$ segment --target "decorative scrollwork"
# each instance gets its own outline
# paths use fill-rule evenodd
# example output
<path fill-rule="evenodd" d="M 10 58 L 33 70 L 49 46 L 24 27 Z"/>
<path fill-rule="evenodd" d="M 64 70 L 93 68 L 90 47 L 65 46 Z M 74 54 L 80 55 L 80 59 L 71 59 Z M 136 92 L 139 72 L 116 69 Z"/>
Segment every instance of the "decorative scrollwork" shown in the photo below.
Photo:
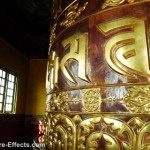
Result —
<path fill-rule="evenodd" d="M 98 88 L 94 88 L 96 89 L 85 90 L 84 89 L 82 95 L 84 96 L 80 99 L 76 97 L 77 98 L 70 99 L 69 96 L 68 92 L 61 92 L 57 95 L 56 93 L 51 94 L 51 96 L 50 100 L 47 104 L 47 111 L 69 111 L 71 110 L 69 104 L 71 105 L 82 104 L 82 112 L 93 112 L 97 111 L 98 112 L 100 111 L 101 101 L 100 89 Z"/>
<path fill-rule="evenodd" d="M 63 26 L 68 27 L 72 25 L 75 21 L 76 18 L 80 16 L 81 12 L 84 11 L 88 3 L 89 2 L 85 2 L 83 6 L 78 8 L 78 5 L 80 4 L 76 3 L 68 8 L 66 12 L 65 13 L 65 18 L 61 23 L 60 21 L 60 26 Z"/>
<path fill-rule="evenodd" d="M 68 94 L 65 92 L 60 92 L 58 96 L 57 97 L 55 93 L 53 94 L 52 95 L 50 102 L 50 110 L 55 111 L 53 110 L 57 111 L 55 110 L 60 111 L 66 111 L 68 107 L 69 110 L 68 105 L 68 99 L 69 101 Z"/>
<path fill-rule="evenodd" d="M 56 36 L 55 30 L 56 32 L 57 23 L 55 23 L 52 27 L 51 29 L 50 36 L 49 48 L 49 52 L 50 54 L 50 50 L 54 40 L 55 40 Z"/>
<path fill-rule="evenodd" d="M 90 134 L 90 130 L 94 129 L 94 124 L 100 122 L 101 118 L 102 117 L 97 117 L 93 118 L 87 119 L 81 122 L 78 127 L 77 134 L 78 139 L 77 142 L 77 146 L 78 144 L 77 149 L 80 150 L 84 150 L 85 148 L 85 146 L 86 136 Z"/>
<path fill-rule="evenodd" d="M 74 122 L 73 123 L 72 119 L 65 115 L 61 114 L 58 114 L 54 116 L 51 121 L 52 122 L 52 126 L 51 126 L 53 131 L 52 134 L 52 140 L 51 142 L 53 143 L 52 150 L 57 150 L 55 149 L 59 150 L 63 149 L 64 150 L 75 150 L 75 146 L 76 130 Z"/>
<path fill-rule="evenodd" d="M 124 97 L 124 102 L 130 111 L 136 113 L 150 113 L 150 86 L 143 85 L 145 86 L 135 86 L 129 90 L 125 98 Z"/>
<path fill-rule="evenodd" d="M 138 136 L 138 142 L 136 143 L 138 143 L 137 147 L 141 150 L 149 150 L 150 148 L 150 124 L 148 124 L 150 123 L 146 124 L 142 127 Z"/>
<path fill-rule="evenodd" d="M 87 89 L 81 90 L 81 93 L 80 98 L 78 97 L 71 98 L 69 92 L 63 92 L 55 93 L 51 94 L 49 99 L 47 103 L 47 111 L 74 111 L 74 108 L 79 106 L 80 108 L 75 110 L 77 110 L 83 112 L 100 112 L 104 110 L 101 110 L 102 104 L 106 104 L 113 103 L 111 104 L 119 103 L 119 104 L 124 106 L 128 111 L 136 113 L 141 113 L 139 114 L 146 113 L 150 113 L 150 86 L 148 85 L 137 85 L 139 86 L 130 87 L 128 88 L 127 93 L 125 96 L 119 99 L 117 99 L 114 97 L 101 97 L 103 89 L 101 88 L 97 88 Z"/>
<path fill-rule="evenodd" d="M 95 112 L 95 111 L 99 112 L 100 110 L 101 99 L 100 92 L 99 90 L 89 90 L 84 94 L 83 99 L 83 106 L 84 106 L 82 110 L 82 111 L 89 112 Z"/>
<path fill-rule="evenodd" d="M 104 122 L 108 125 L 109 125 L 112 130 L 113 131 L 114 131 L 116 136 L 118 136 L 118 138 L 122 140 L 122 144 L 125 149 L 133 149 L 131 150 L 135 149 L 135 142 L 134 140 L 135 134 L 131 128 L 126 123 L 116 119 L 108 118 L 104 118 Z M 125 138 L 126 136 L 126 140 Z"/>
<path fill-rule="evenodd" d="M 117 141 L 118 140 L 115 140 L 114 136 L 110 135 L 106 133 L 100 132 L 95 132 L 91 134 L 87 140 L 86 146 L 86 150 L 92 150 L 90 149 L 95 150 L 98 148 L 98 141 L 104 139 L 104 140 L 106 144 L 104 145 L 106 145 L 106 149 L 111 150 L 119 150 L 119 145 Z M 103 145 L 99 145 L 102 147 L 104 147 Z"/>
<path fill-rule="evenodd" d="M 68 116 L 63 114 L 58 114 L 54 115 L 50 114 L 49 113 L 47 123 L 45 129 L 49 129 L 45 133 L 45 141 L 47 146 L 49 150 L 63 149 L 64 150 L 96 150 L 102 147 L 109 150 L 122 150 L 126 149 L 131 150 L 149 150 L 150 146 L 150 130 L 149 132 L 150 125 L 149 118 L 143 116 L 141 117 L 136 116 L 132 118 L 130 115 L 122 117 L 117 116 L 110 117 L 100 114 L 86 116 L 86 117 L 82 114 L 77 115 L 73 116 L 73 115 Z"/>

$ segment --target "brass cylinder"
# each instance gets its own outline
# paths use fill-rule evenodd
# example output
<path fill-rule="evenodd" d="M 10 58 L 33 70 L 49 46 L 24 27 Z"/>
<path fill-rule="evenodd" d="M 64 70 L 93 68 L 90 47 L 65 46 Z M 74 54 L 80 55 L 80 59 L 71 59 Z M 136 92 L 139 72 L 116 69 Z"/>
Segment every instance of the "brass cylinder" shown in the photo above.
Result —
<path fill-rule="evenodd" d="M 150 39 L 150 0 L 81 0 L 53 0 L 53 16 L 50 35 L 49 56 L 47 66 L 46 87 L 47 93 L 45 123 L 45 143 L 48 150 L 150 150 L 150 61 L 149 57 Z"/>

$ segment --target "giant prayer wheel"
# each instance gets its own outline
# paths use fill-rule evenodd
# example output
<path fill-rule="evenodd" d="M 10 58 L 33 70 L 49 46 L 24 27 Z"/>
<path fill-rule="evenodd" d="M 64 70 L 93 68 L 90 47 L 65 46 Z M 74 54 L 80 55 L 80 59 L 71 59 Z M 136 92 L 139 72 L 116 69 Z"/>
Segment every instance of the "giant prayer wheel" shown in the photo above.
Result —
<path fill-rule="evenodd" d="M 150 150 L 150 0 L 62 0 L 53 0 L 53 15 L 50 33 L 50 47 L 48 55 L 46 86 L 47 93 L 45 123 L 45 143 L 48 150 Z"/>

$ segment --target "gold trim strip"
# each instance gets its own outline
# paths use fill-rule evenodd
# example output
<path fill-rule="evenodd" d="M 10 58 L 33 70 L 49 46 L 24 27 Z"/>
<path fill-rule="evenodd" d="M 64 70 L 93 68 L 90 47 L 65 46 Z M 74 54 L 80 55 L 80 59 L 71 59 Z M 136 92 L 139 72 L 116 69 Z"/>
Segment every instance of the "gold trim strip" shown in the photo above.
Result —
<path fill-rule="evenodd" d="M 126 86 L 124 87 L 131 86 L 140 85 L 138 86 L 143 85 L 150 85 L 150 82 L 141 82 L 137 83 L 132 83 L 118 84 L 108 84 L 98 85 L 94 86 L 96 85 L 86 86 L 82 86 L 78 87 L 80 86 L 67 88 L 66 89 L 58 90 L 58 89 L 47 94 L 47 95 L 55 93 L 64 92 L 76 90 L 88 89 L 99 88 L 109 88 L 113 87 L 111 88 L 117 87 Z"/>
<path fill-rule="evenodd" d="M 150 113 L 150 86 L 141 85 L 139 86 L 131 86 L 127 88 L 123 87 L 121 88 L 95 88 L 80 90 L 79 88 L 75 93 L 74 91 L 66 92 L 53 93 L 47 97 L 47 111 L 60 111 L 64 112 L 67 111 L 72 112 L 76 111 L 87 112 L 115 112 L 117 111 L 122 112 L 143 113 Z M 121 109 L 116 110 L 116 106 L 119 107 L 120 105 Z M 80 93 L 78 96 L 76 94 L 77 92 Z"/>
<path fill-rule="evenodd" d="M 56 112 L 51 111 L 46 113 L 49 114 L 58 114 L 59 113 L 67 115 L 67 114 L 70 115 L 90 115 L 101 116 L 99 115 L 104 116 L 127 116 L 131 117 L 129 116 L 134 117 L 136 116 L 141 117 L 150 117 L 150 114 L 149 114 L 141 113 L 143 114 L 139 113 L 136 113 L 132 114 L 134 113 L 120 112 L 122 113 L 116 112 L 117 113 L 111 112 L 98 112 L 100 113 L 96 112 L 85 112 L 87 113 L 83 112 L 79 112 L 75 111 L 69 112 L 55 111 Z"/>

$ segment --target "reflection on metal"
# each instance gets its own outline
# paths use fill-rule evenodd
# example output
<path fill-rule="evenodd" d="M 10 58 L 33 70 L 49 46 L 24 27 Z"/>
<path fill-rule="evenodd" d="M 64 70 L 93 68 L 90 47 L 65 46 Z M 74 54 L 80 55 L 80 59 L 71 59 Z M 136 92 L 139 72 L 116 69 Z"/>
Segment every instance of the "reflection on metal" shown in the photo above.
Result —
<path fill-rule="evenodd" d="M 60 26 L 63 26 L 68 27 L 72 25 L 74 23 L 75 23 L 76 18 L 79 17 L 82 12 L 83 11 L 84 11 L 88 3 L 89 2 L 85 2 L 83 6 L 79 7 L 77 6 L 79 5 L 78 2 L 76 3 L 75 4 L 70 6 L 65 13 L 65 18 L 61 23 L 60 21 Z"/>
<path fill-rule="evenodd" d="M 136 0 L 105 0 L 104 4 L 102 5 L 102 9 L 103 9 L 107 7 L 114 7 L 120 5 L 125 2 L 132 3 Z"/>
<path fill-rule="evenodd" d="M 46 85 L 47 93 L 49 93 L 51 89 L 52 91 L 54 88 L 55 87 L 59 87 L 57 86 L 58 78 L 58 66 L 59 68 L 58 63 L 59 58 L 57 57 L 55 52 L 54 51 L 50 51 L 52 52 L 50 53 L 47 65 L 46 81 Z"/>

